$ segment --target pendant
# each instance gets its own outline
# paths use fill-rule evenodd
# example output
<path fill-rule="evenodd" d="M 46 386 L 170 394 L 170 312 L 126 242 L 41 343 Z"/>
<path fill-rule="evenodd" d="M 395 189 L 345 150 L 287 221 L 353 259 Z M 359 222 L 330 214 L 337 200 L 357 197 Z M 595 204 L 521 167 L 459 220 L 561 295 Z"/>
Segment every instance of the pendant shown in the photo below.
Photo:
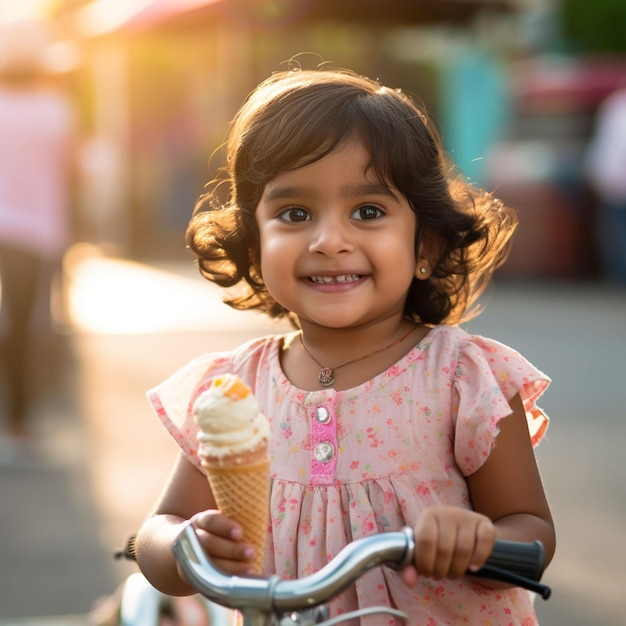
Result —
<path fill-rule="evenodd" d="M 323 367 L 320 371 L 318 375 L 318 380 L 320 384 L 324 387 L 328 387 L 332 385 L 335 381 L 334 368 Z"/>

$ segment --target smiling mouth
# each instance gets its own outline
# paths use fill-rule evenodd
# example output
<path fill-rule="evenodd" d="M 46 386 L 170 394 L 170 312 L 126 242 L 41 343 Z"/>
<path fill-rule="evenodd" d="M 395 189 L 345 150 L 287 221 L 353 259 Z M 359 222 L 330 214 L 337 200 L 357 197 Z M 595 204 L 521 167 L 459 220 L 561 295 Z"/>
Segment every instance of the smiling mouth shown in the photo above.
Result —
<path fill-rule="evenodd" d="M 359 281 L 362 277 L 361 275 L 353 274 L 345 274 L 347 275 L 329 276 L 310 276 L 309 279 L 312 282 L 316 284 L 325 284 L 346 283 L 355 282 Z"/>

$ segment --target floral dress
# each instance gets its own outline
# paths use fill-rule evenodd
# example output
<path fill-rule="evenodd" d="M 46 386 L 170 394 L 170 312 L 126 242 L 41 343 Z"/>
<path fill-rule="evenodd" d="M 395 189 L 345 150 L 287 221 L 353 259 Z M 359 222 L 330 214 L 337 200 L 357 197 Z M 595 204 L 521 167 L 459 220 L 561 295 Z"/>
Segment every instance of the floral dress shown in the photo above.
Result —
<path fill-rule="evenodd" d="M 194 360 L 147 394 L 153 407 L 182 450 L 201 471 L 196 444 L 197 429 L 190 408 L 198 394 L 209 386 L 214 376 L 229 372 L 242 377 L 251 387 L 271 424 L 272 483 L 265 574 L 275 573 L 284 578 L 297 578 L 317 571 L 351 541 L 362 536 L 414 526 L 422 510 L 433 505 L 471 506 L 466 477 L 477 471 L 488 457 L 498 434 L 498 423 L 512 413 L 508 401 L 519 393 L 527 413 L 530 435 L 534 445 L 543 437 L 548 421 L 535 402 L 551 381 L 514 350 L 494 340 L 468 334 L 461 329 L 442 325 L 434 328 L 398 362 L 374 378 L 352 389 L 307 391 L 294 387 L 282 372 L 279 356 L 285 336 L 273 336 L 253 340 L 233 351 L 206 355 Z M 536 624 L 536 620 L 529 593 L 521 589 L 489 590 L 470 578 L 439 580 L 421 578 L 415 587 L 408 588 L 395 571 L 383 565 L 370 571 L 331 604 L 331 615 L 364 607 L 386 605 L 408 612 L 410 625 L 474 624 L 500 626 Z M 394 624 L 394 619 L 380 616 L 362 619 L 362 624 Z"/>

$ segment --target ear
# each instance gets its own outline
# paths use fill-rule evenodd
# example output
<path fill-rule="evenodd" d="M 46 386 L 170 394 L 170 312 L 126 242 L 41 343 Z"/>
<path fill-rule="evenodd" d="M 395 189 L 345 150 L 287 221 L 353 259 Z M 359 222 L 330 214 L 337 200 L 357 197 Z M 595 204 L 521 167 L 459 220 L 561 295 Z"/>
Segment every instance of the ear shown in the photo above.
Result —
<path fill-rule="evenodd" d="M 419 280 L 425 280 L 431 277 L 434 268 L 437 264 L 441 255 L 441 243 L 439 238 L 428 232 L 424 232 L 418 245 L 416 259 L 415 277 Z"/>

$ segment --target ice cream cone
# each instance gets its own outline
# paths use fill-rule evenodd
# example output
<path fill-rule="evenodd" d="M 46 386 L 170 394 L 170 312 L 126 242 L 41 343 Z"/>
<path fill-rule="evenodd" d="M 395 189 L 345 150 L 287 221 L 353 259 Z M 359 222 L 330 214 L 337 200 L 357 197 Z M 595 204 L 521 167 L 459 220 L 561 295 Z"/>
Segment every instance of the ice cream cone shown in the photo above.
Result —
<path fill-rule="evenodd" d="M 269 458 L 255 463 L 229 466 L 211 464 L 203 461 L 204 466 L 218 509 L 226 516 L 236 521 L 242 526 L 244 542 L 254 547 L 256 556 L 253 562 L 253 567 L 258 573 L 262 573 L 265 547 L 267 534 L 270 478 Z"/>
<path fill-rule="evenodd" d="M 206 472 L 217 507 L 226 516 L 236 521 L 243 527 L 243 541 L 255 547 L 256 556 L 252 564 L 257 573 L 262 572 L 269 514 L 270 466 L 268 451 L 269 427 L 247 385 L 237 377 L 226 375 L 215 379 L 212 385 L 196 402 L 194 410 L 199 428 L 199 457 Z"/>

